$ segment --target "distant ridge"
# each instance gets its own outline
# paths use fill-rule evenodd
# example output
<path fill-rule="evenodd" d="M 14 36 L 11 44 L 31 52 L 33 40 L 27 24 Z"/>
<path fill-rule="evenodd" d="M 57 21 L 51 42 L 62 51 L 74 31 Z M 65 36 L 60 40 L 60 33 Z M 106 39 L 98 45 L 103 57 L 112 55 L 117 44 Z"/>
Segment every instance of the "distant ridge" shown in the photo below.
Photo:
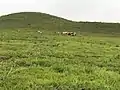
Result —
<path fill-rule="evenodd" d="M 27 28 L 42 29 L 46 30 L 61 31 L 77 31 L 94 32 L 100 32 L 105 33 L 118 32 L 116 33 L 120 32 L 120 24 L 118 23 L 113 23 L 97 22 L 82 22 L 84 21 L 77 22 L 69 20 L 63 18 L 48 14 L 39 12 L 21 12 L 17 13 L 14 13 L 6 15 L 1 16 L 0 19 L 0 26 L 1 30 L 3 28 Z"/>

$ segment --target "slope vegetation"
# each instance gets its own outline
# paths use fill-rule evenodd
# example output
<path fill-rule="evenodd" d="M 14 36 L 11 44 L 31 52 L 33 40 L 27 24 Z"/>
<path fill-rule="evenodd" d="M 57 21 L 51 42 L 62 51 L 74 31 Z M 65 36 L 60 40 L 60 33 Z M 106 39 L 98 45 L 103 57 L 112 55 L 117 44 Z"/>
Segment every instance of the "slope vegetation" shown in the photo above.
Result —
<path fill-rule="evenodd" d="M 97 32 L 108 33 L 112 33 L 110 32 L 116 33 L 120 32 L 120 24 L 118 23 L 109 23 L 93 22 L 75 22 L 71 21 L 58 17 L 43 13 L 31 12 L 22 12 L 20 13 L 15 13 L 7 15 L 0 17 L 0 28 L 24 28 L 28 27 L 29 28 L 49 30 L 56 31 L 76 31 L 93 32 Z"/>

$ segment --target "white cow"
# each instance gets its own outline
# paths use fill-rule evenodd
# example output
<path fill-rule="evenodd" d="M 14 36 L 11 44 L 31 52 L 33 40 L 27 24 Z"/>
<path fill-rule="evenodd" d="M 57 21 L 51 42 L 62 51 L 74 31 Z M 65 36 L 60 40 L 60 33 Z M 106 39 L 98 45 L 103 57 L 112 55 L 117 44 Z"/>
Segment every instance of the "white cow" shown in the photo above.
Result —
<path fill-rule="evenodd" d="M 76 32 L 62 32 L 63 35 L 67 35 L 76 36 Z"/>
<path fill-rule="evenodd" d="M 37 31 L 39 33 L 43 33 L 41 31 Z"/>

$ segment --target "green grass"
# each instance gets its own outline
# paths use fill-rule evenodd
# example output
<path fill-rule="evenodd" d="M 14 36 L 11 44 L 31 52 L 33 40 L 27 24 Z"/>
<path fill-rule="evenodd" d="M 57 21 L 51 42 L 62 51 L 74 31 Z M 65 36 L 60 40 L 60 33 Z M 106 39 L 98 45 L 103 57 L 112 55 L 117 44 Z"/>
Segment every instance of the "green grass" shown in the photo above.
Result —
<path fill-rule="evenodd" d="M 53 16 L 47 14 L 39 13 L 26 12 L 20 13 L 12 14 L 0 17 L 0 90 L 119 90 L 120 88 L 120 33 L 119 28 L 120 30 L 120 24 L 116 23 L 109 23 L 91 22 L 93 23 L 87 22 L 75 22 Z M 69 36 L 59 35 L 55 33 L 57 31 L 77 31 L 77 36 Z M 41 30 L 43 33 L 41 34 L 36 31 Z"/>
<path fill-rule="evenodd" d="M 55 89 L 60 90 L 83 90 L 81 89 L 88 90 L 119 90 L 120 88 L 120 40 L 119 42 L 120 37 L 100 36 L 89 35 L 87 36 L 82 35 L 72 36 L 65 36 L 54 34 L 54 32 L 50 34 L 47 32 L 43 32 L 43 34 L 38 33 L 36 30 L 27 29 L 25 30 L 21 29 L 18 33 L 17 29 L 15 30 L 1 30 L 0 33 L 0 54 L 3 58 L 0 57 L 0 89 L 3 90 L 51 90 Z"/>
<path fill-rule="evenodd" d="M 120 33 L 120 24 L 118 23 L 110 23 L 94 22 L 76 22 L 68 20 L 58 17 L 43 13 L 33 12 L 22 12 L 20 13 L 15 13 L 7 15 L 0 17 L 0 29 L 10 29 L 23 28 L 40 29 L 46 31 L 74 31 L 94 33 L 110 33 L 108 34 Z"/>

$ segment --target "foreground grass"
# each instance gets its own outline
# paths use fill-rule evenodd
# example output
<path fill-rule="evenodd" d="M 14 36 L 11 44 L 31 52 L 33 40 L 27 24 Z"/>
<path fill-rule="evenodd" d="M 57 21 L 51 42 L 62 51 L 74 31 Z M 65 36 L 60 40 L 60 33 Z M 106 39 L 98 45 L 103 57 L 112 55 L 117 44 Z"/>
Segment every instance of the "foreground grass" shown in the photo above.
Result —
<path fill-rule="evenodd" d="M 0 90 L 51 90 L 55 89 L 60 90 L 111 90 L 119 90 L 120 88 L 120 44 L 119 37 L 111 37 L 89 36 L 79 36 L 79 35 L 74 37 L 57 35 L 50 33 L 49 35 L 47 32 L 43 32 L 43 34 L 38 33 L 34 30 L 21 30 L 19 31 L 15 30 L 9 31 L 11 30 L 1 30 L 0 33 Z"/>

